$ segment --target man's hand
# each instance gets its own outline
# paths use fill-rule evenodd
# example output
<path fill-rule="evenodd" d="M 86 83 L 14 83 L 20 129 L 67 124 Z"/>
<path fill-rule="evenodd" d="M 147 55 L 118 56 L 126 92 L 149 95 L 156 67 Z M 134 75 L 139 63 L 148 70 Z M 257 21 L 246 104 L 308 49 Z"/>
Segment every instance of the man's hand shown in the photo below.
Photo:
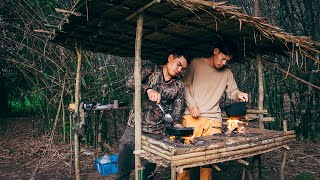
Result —
<path fill-rule="evenodd" d="M 200 111 L 198 107 L 196 106 L 192 107 L 191 109 L 189 109 L 192 116 L 195 117 L 199 117 L 200 115 Z"/>
<path fill-rule="evenodd" d="M 246 93 L 241 92 L 239 93 L 238 94 L 238 99 L 242 102 L 248 102 L 248 94 Z"/>
<path fill-rule="evenodd" d="M 182 128 L 183 127 L 182 124 L 178 123 L 177 123 L 173 126 L 175 127 Z"/>
<path fill-rule="evenodd" d="M 147 92 L 149 100 L 154 101 L 152 102 L 156 102 L 156 104 L 159 104 L 161 99 L 161 95 L 156 91 L 152 89 L 148 89 Z"/>

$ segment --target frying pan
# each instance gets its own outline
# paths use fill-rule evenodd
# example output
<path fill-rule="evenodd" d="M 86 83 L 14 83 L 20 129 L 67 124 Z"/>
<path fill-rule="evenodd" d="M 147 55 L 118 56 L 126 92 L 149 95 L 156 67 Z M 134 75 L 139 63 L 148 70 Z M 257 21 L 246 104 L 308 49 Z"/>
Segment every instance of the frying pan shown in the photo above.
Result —
<path fill-rule="evenodd" d="M 177 127 L 169 126 L 171 127 L 166 127 L 166 134 L 172 136 L 188 136 L 193 135 L 194 128 L 192 127 Z"/>
<path fill-rule="evenodd" d="M 243 116 L 245 115 L 247 110 L 246 106 L 246 102 L 239 102 L 235 103 L 228 105 L 223 108 L 226 113 L 228 117 L 235 116 Z"/>

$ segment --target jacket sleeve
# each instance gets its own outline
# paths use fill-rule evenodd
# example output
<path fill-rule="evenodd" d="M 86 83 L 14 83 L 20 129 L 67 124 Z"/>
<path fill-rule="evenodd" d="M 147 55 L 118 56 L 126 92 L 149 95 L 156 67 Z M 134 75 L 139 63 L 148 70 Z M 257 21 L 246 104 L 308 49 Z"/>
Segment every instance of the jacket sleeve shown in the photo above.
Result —
<path fill-rule="evenodd" d="M 181 123 L 183 113 L 184 113 L 186 106 L 184 95 L 184 89 L 185 89 L 183 84 L 181 81 L 180 86 L 181 84 L 179 91 L 179 92 L 175 100 L 174 101 L 173 105 L 174 109 L 172 113 L 173 121 L 174 119 L 174 124 L 177 123 Z"/>
<path fill-rule="evenodd" d="M 149 87 L 142 82 L 145 82 L 148 77 L 152 74 L 154 70 L 154 66 L 153 66 L 149 64 L 146 65 L 144 65 L 141 69 L 141 81 L 142 79 L 141 89 L 143 93 L 146 93 L 147 90 L 151 88 Z M 133 73 L 130 77 L 129 75 L 126 85 L 128 89 L 133 90 L 135 89 L 134 76 L 134 75 Z"/>
<path fill-rule="evenodd" d="M 227 84 L 226 91 L 228 98 L 234 101 L 239 101 L 238 97 L 238 93 L 241 92 L 238 88 L 235 80 L 233 74 L 230 69 L 229 69 L 227 77 Z"/>
<path fill-rule="evenodd" d="M 195 70 L 194 64 L 191 61 L 191 63 L 188 67 L 185 74 L 184 79 L 183 81 L 185 86 L 184 90 L 184 94 L 187 107 L 192 107 L 197 106 L 197 104 L 193 97 L 192 88 L 194 76 Z"/>

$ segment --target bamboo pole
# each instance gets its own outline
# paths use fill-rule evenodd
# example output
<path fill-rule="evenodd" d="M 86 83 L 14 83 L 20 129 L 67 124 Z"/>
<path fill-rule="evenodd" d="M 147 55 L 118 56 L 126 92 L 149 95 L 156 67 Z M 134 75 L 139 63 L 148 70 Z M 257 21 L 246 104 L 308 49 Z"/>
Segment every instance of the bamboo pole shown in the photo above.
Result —
<path fill-rule="evenodd" d="M 135 151 L 137 152 L 141 151 L 141 45 L 142 41 L 143 23 L 143 17 L 144 16 L 140 15 L 138 16 L 136 32 L 135 49 L 135 62 L 134 71 L 135 91 L 134 101 L 135 123 Z M 135 179 L 138 180 L 140 176 L 138 175 L 141 174 L 141 161 L 139 156 L 135 153 Z"/>
<path fill-rule="evenodd" d="M 261 60 L 261 58 L 260 54 L 258 54 L 256 55 L 256 59 L 258 74 L 258 94 L 259 92 L 258 101 L 258 110 L 261 111 L 263 110 L 264 98 L 263 75 L 263 68 Z M 254 14 L 257 18 L 259 15 L 259 0 L 255 0 L 254 5 Z M 258 114 L 259 123 L 259 127 L 262 128 L 264 128 L 263 118 L 263 114 Z"/>
<path fill-rule="evenodd" d="M 62 101 L 62 116 L 63 130 L 63 142 L 66 143 L 66 123 L 65 110 L 64 101 Z"/>
<path fill-rule="evenodd" d="M 246 113 L 249 114 L 268 114 L 268 113 L 267 109 L 260 110 L 252 109 L 247 109 Z"/>
<path fill-rule="evenodd" d="M 142 142 L 145 142 L 149 144 L 152 144 L 161 148 L 165 150 L 171 151 L 172 147 L 171 147 L 164 143 L 160 141 L 154 140 L 156 139 L 149 138 L 145 136 L 142 136 Z"/>
<path fill-rule="evenodd" d="M 159 0 L 154 0 L 152 1 L 146 5 L 139 9 L 137 11 L 130 15 L 125 18 L 126 20 L 127 21 L 128 21 L 135 16 L 144 10 L 156 3 L 158 3 L 161 1 Z"/>
<path fill-rule="evenodd" d="M 259 111 L 263 111 L 264 97 L 263 76 L 263 69 L 261 60 L 260 55 L 257 55 L 256 57 L 258 72 L 259 95 L 258 102 L 258 109 Z M 258 116 L 259 122 L 259 126 L 260 128 L 264 128 L 263 118 L 263 114 L 261 113 L 259 113 Z"/>
<path fill-rule="evenodd" d="M 226 158 L 241 157 L 245 156 L 246 157 L 245 155 L 249 155 L 251 156 L 256 152 L 267 150 L 273 148 L 283 146 L 295 140 L 293 139 L 289 139 L 284 141 L 273 143 L 267 144 L 262 146 L 260 145 L 244 149 L 236 150 L 237 151 L 222 152 L 211 154 L 207 154 L 203 156 L 188 158 L 183 159 L 174 161 L 173 159 L 172 164 L 174 166 L 179 166 L 193 163 L 197 162 L 212 161 L 216 161 L 222 158 Z"/>
<path fill-rule="evenodd" d="M 156 155 L 161 157 L 165 159 L 166 160 L 171 160 L 171 157 L 165 154 L 163 154 L 163 153 L 151 148 L 146 146 L 142 146 L 142 149 L 147 152 L 149 152 Z"/>
<path fill-rule="evenodd" d="M 286 162 L 287 154 L 288 150 L 285 148 L 283 148 L 283 155 L 281 164 L 280 173 L 280 179 L 283 180 L 285 179 L 285 176 L 284 171 Z"/>
<path fill-rule="evenodd" d="M 142 141 L 142 146 L 147 147 L 148 147 L 157 151 L 160 153 L 164 154 L 168 156 L 172 156 L 172 154 L 170 152 L 163 149 L 154 145 L 148 143 L 144 141 Z M 167 159 L 169 160 L 172 158 Z"/>
<path fill-rule="evenodd" d="M 70 166 L 69 173 L 71 176 L 72 172 L 73 156 L 72 136 L 73 121 L 72 116 L 72 112 L 70 109 L 69 114 L 69 127 L 70 125 L 69 130 L 69 138 L 70 154 Z"/>
<path fill-rule="evenodd" d="M 75 112 L 76 116 L 79 116 L 80 92 L 81 75 L 82 53 L 82 48 L 77 46 L 76 48 L 77 58 L 77 66 L 75 92 L 75 108 L 76 106 Z M 79 137 L 76 132 L 75 134 L 74 132 L 74 137 L 75 155 L 75 172 L 76 180 L 80 180 L 80 154 L 79 149 L 80 151 Z"/>

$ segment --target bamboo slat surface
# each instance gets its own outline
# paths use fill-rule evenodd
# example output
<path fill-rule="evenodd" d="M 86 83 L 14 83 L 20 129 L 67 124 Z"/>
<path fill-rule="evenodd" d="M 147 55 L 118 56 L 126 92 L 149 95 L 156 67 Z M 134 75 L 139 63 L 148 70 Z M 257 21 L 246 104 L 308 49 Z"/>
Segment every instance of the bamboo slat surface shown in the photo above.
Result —
<path fill-rule="evenodd" d="M 142 136 L 142 148 L 145 154 L 140 156 L 146 156 L 148 160 L 159 163 L 159 157 L 165 166 L 171 166 L 180 167 L 176 170 L 181 170 L 181 167 L 187 168 L 202 165 L 228 161 L 265 153 L 270 152 L 283 147 L 295 140 L 295 135 L 294 131 L 289 131 L 285 132 L 268 130 L 265 129 L 249 128 L 245 134 L 230 137 L 223 135 L 215 135 L 196 138 L 195 141 L 203 140 L 207 142 L 203 144 L 188 145 L 171 142 L 165 139 L 159 141 L 146 136 Z"/>

